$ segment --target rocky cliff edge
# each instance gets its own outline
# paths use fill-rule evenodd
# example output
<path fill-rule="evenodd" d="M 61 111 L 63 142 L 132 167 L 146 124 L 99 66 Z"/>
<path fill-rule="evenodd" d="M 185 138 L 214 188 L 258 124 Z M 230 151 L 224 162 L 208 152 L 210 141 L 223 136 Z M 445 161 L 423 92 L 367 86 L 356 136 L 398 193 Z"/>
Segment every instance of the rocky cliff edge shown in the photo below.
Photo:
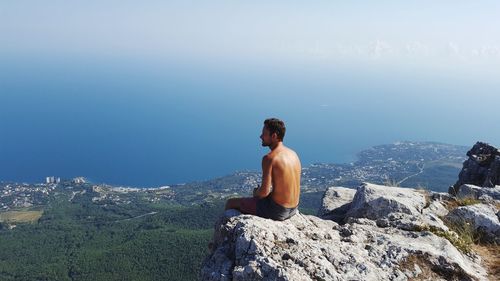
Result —
<path fill-rule="evenodd" d="M 325 193 L 322 205 L 317 216 L 298 214 L 288 220 L 280 222 L 249 215 L 244 215 L 235 210 L 227 210 L 215 224 L 214 236 L 210 246 L 210 253 L 203 263 L 200 275 L 201 280 L 496 280 L 484 265 L 483 259 L 470 248 L 463 233 L 457 230 L 456 226 L 464 226 L 487 243 L 494 243 L 500 234 L 499 211 L 499 201 L 490 195 L 485 202 L 475 198 L 465 201 L 445 193 L 437 193 L 414 189 L 383 186 L 366 183 L 354 190 L 338 187 L 331 187 Z"/>

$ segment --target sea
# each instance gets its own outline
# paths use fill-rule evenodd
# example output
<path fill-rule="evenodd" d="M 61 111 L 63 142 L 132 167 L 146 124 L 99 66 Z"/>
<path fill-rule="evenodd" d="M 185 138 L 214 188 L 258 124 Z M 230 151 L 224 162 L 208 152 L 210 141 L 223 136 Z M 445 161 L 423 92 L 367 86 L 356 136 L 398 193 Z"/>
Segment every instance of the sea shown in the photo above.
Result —
<path fill-rule="evenodd" d="M 1 56 L 0 61 L 0 181 L 39 183 L 49 175 L 68 179 L 82 175 L 93 182 L 138 187 L 151 187 L 205 180 L 230 174 L 241 169 L 259 171 L 262 157 L 270 150 L 262 146 L 259 138 L 265 118 L 276 117 L 285 121 L 287 130 L 284 143 L 297 152 L 304 166 L 316 163 L 346 163 L 355 161 L 357 152 L 375 145 L 404 141 L 431 141 L 470 146 L 479 140 L 500 145 L 500 133 L 498 126 L 499 82 L 467 74 L 407 66 L 308 62 L 287 63 L 276 61 L 182 61 L 174 59 L 146 59 L 115 57 L 61 56 Z"/>

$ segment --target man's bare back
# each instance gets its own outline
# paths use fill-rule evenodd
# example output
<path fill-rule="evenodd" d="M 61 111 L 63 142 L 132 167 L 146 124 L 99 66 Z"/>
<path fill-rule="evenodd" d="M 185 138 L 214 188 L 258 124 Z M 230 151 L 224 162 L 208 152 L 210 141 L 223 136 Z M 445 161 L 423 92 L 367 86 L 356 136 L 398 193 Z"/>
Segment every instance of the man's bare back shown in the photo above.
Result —
<path fill-rule="evenodd" d="M 271 193 L 269 194 L 275 202 L 287 208 L 292 208 L 297 206 L 299 202 L 300 192 L 301 166 L 300 160 L 295 152 L 281 143 L 280 145 L 270 152 L 264 157 L 263 162 L 269 162 L 262 165 L 270 165 L 272 189 Z"/>

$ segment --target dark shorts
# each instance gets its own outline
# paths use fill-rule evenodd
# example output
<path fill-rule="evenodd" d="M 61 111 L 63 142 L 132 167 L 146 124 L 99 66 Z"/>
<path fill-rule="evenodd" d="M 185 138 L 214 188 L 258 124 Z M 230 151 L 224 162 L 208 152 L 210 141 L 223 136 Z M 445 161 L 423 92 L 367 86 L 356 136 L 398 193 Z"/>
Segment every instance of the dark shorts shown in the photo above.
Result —
<path fill-rule="evenodd" d="M 271 196 L 270 196 L 260 199 L 256 197 L 249 197 L 241 198 L 240 203 L 240 211 L 243 213 L 256 215 L 260 217 L 276 220 L 282 221 L 292 217 L 297 211 L 297 207 L 291 208 L 286 208 L 276 203 L 272 200 Z"/>

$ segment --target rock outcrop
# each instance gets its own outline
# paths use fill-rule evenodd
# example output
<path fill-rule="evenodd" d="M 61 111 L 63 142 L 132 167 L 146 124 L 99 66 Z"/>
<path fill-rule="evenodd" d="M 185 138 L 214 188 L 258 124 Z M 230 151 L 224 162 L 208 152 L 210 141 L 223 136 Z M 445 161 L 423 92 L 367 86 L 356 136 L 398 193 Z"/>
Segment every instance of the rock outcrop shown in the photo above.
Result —
<path fill-rule="evenodd" d="M 322 201 L 322 205 L 318 212 L 317 216 L 324 219 L 332 220 L 338 223 L 343 223 L 346 213 L 350 208 L 351 204 L 357 190 L 349 188 L 341 187 L 331 187 L 326 190 Z"/>
<path fill-rule="evenodd" d="M 428 193 L 412 189 L 363 184 L 355 192 L 341 188 L 331 188 L 326 191 L 322 207 L 318 213 L 321 217 L 299 214 L 286 221 L 274 221 L 250 215 L 243 215 L 234 210 L 227 210 L 216 224 L 210 254 L 204 262 L 200 275 L 202 280 L 410 280 L 416 278 L 420 280 L 487 280 L 487 272 L 481 265 L 481 258 L 476 254 L 460 252 L 448 239 L 434 233 L 451 233 L 440 217 L 449 215 L 444 201 L 450 199 L 450 195 L 439 193 Z"/>
<path fill-rule="evenodd" d="M 485 188 L 469 184 L 464 184 L 457 189 L 455 194 L 456 198 L 461 199 L 469 198 L 473 199 L 492 200 L 490 199 L 496 200 L 500 200 L 500 185 L 492 188 Z"/>
<path fill-rule="evenodd" d="M 460 187 L 465 184 L 470 184 L 482 187 L 493 187 L 500 184 L 500 153 L 498 149 L 486 143 L 478 142 L 467 153 L 468 159 L 463 163 L 463 167 L 459 175 L 458 181 L 449 189 L 449 193 L 455 195 Z"/>
<path fill-rule="evenodd" d="M 387 186 L 376 185 L 372 184 L 362 184 L 358 189 L 354 197 L 349 210 L 346 215 L 348 217 L 360 217 L 372 219 L 376 219 L 382 217 L 386 217 L 392 213 L 398 213 L 407 214 L 413 216 L 417 216 L 421 214 L 426 204 L 426 199 L 423 193 L 418 192 L 412 189 L 395 187 L 388 188 Z"/>
<path fill-rule="evenodd" d="M 494 205 L 479 203 L 476 204 L 458 207 L 450 212 L 446 217 L 449 221 L 461 223 L 465 222 L 472 227 L 473 230 L 479 233 L 484 241 L 492 243 L 500 244 L 500 219 L 499 221 L 500 214 L 499 210 L 494 207 Z"/>

